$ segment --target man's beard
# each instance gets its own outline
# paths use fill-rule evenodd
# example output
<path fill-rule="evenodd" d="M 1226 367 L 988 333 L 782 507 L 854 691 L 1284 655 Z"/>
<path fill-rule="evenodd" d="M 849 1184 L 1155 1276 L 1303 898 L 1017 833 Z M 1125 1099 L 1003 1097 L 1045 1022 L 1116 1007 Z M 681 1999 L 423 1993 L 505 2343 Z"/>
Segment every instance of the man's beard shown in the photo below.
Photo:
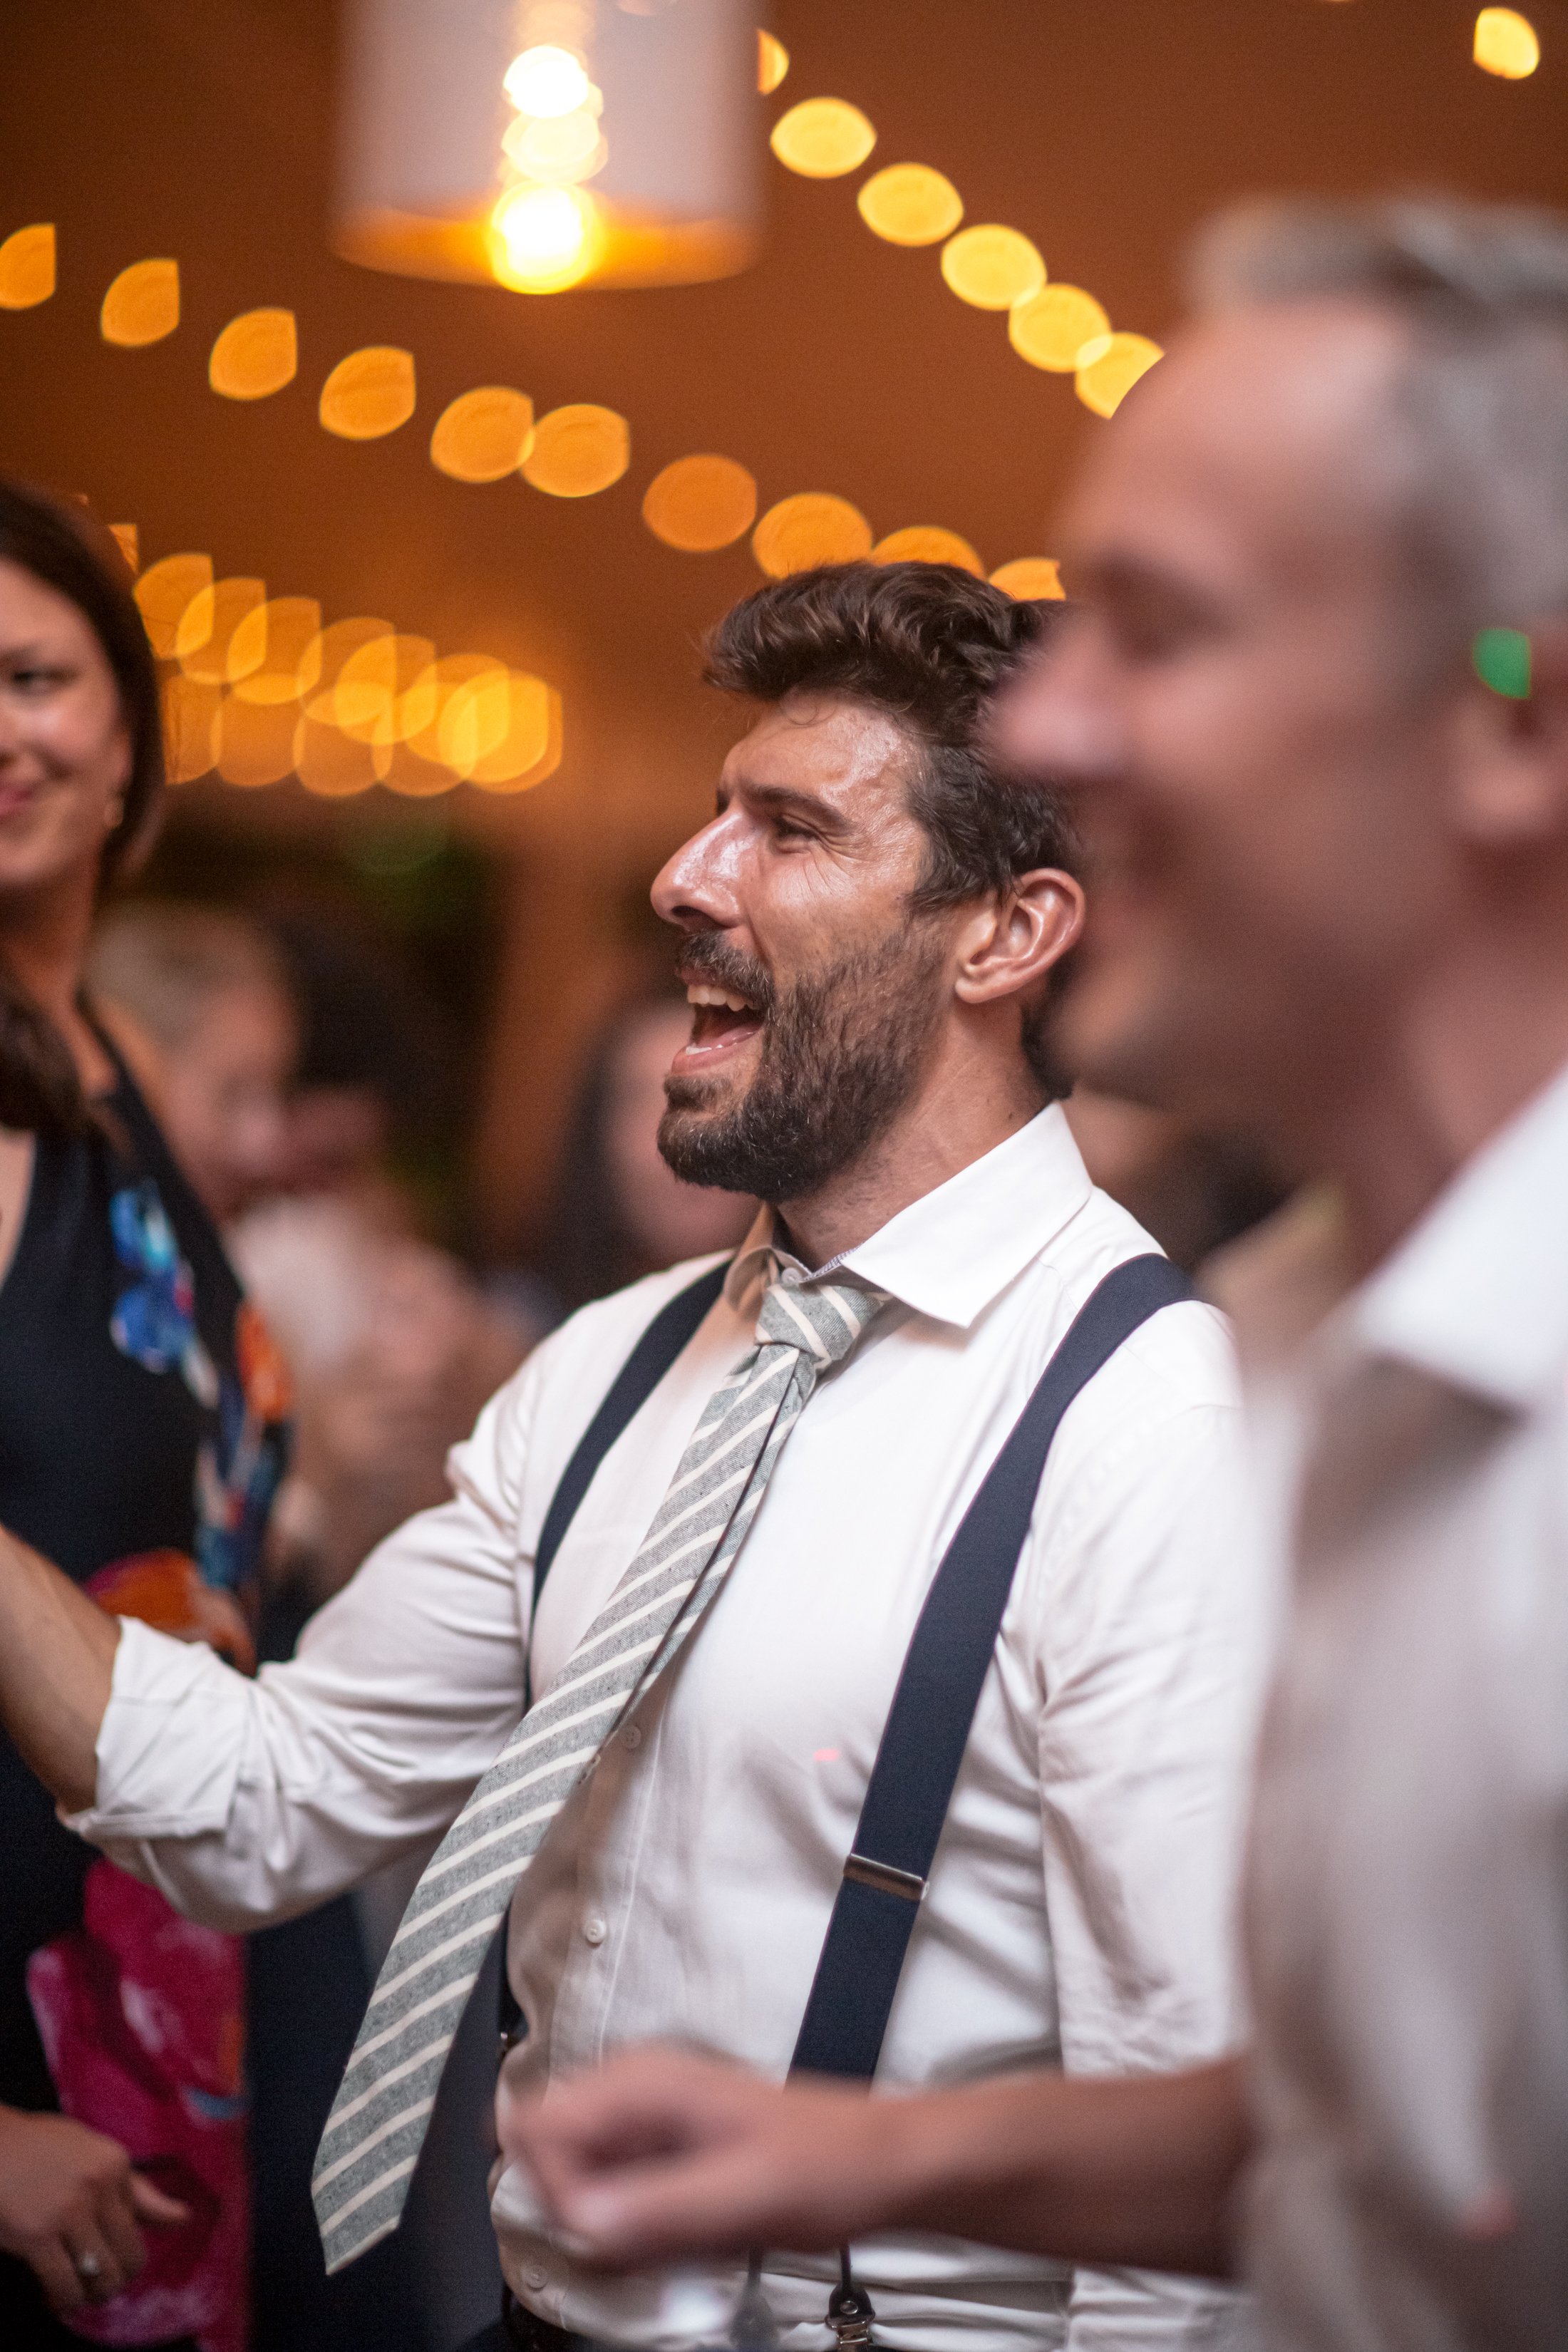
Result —
<path fill-rule="evenodd" d="M 698 934 L 683 949 L 680 970 L 744 996 L 764 1019 L 756 1076 L 743 1096 L 727 1112 L 706 1111 L 717 1090 L 701 1076 L 671 1076 L 665 1081 L 668 1106 L 658 1130 L 659 1151 L 675 1173 L 686 1181 L 753 1195 L 772 1204 L 809 1196 L 879 1139 L 917 1091 L 941 1023 L 941 998 L 934 982 L 943 959 L 943 946 L 934 929 L 913 918 L 910 929 L 784 987 L 775 987 L 763 967 L 717 934 Z"/>

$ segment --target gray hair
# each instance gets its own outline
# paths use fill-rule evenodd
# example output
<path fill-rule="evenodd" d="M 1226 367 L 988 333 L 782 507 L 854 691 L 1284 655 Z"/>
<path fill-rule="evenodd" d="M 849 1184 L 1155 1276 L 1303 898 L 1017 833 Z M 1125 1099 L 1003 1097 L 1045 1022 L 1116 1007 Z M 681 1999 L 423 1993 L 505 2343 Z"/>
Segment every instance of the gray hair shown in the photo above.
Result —
<path fill-rule="evenodd" d="M 1255 304 L 1341 298 L 1380 310 L 1408 329 L 1408 352 L 1397 383 L 1399 503 L 1424 605 L 1453 646 L 1488 624 L 1523 627 L 1542 613 L 1568 608 L 1568 215 L 1554 211 L 1479 203 L 1442 196 L 1415 196 L 1374 202 L 1281 199 L 1238 206 L 1212 220 L 1193 250 L 1189 287 L 1199 315 Z"/>

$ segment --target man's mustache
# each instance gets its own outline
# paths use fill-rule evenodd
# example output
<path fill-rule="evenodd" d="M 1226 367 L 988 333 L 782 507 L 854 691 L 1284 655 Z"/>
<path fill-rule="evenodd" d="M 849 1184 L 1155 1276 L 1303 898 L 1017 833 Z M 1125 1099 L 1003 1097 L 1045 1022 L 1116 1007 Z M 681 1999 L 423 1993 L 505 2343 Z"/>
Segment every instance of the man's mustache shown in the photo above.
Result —
<path fill-rule="evenodd" d="M 676 975 L 680 982 L 706 981 L 742 997 L 765 1017 L 773 1009 L 776 994 L 771 977 L 760 961 L 748 955 L 719 932 L 695 934 L 686 940 L 677 960 Z"/>

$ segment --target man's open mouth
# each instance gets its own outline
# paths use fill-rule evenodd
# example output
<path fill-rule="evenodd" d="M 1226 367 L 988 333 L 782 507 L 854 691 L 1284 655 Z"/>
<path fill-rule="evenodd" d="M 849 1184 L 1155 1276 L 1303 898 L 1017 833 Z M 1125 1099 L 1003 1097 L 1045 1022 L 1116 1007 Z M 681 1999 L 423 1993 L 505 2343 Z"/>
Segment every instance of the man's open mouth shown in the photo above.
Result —
<path fill-rule="evenodd" d="M 671 1073 L 688 1073 L 710 1065 L 720 1056 L 740 1049 L 760 1032 L 764 1015 L 742 994 L 707 981 L 689 982 L 686 993 L 693 1013 L 691 1040 L 675 1055 Z"/>

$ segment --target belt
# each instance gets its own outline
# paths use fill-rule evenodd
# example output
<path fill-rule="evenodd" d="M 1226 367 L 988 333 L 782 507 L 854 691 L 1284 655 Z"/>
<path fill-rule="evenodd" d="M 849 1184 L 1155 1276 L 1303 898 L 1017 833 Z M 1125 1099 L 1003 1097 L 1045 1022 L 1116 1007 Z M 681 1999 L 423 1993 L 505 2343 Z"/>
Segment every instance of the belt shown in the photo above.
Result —
<path fill-rule="evenodd" d="M 502 2322 L 509 2342 L 521 2352 L 608 2352 L 591 2339 L 558 2327 L 533 2314 L 509 2294 L 504 2300 Z"/>

